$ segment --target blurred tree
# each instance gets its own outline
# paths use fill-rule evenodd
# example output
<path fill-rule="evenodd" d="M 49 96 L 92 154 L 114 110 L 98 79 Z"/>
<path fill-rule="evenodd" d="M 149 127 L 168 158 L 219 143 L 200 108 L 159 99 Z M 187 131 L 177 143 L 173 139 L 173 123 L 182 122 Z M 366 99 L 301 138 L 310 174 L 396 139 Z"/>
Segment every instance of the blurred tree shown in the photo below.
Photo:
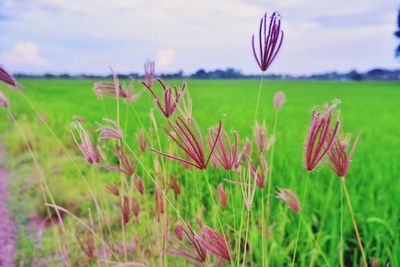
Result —
<path fill-rule="evenodd" d="M 397 25 L 398 29 L 395 33 L 395 36 L 399 38 L 400 40 L 400 8 L 399 10 L 397 20 Z M 399 57 L 400 59 L 400 44 L 399 44 L 396 50 L 396 57 Z"/>

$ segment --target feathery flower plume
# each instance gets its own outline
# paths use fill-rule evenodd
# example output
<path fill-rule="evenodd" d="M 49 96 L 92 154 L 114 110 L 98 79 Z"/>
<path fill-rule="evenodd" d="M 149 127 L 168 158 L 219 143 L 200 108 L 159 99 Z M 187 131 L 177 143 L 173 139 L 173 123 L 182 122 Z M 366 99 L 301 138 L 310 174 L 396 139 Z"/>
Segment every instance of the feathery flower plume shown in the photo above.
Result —
<path fill-rule="evenodd" d="M 277 193 L 276 198 L 280 199 L 286 203 L 290 209 L 296 213 L 300 212 L 301 208 L 298 197 L 296 195 L 292 190 L 283 188 L 280 188 Z"/>
<path fill-rule="evenodd" d="M 90 139 L 87 133 L 79 122 L 75 121 L 76 122 L 71 123 L 73 129 L 71 130 L 72 136 L 79 149 L 89 164 L 95 164 L 99 162 L 100 160 L 100 156 L 96 148 L 90 140 Z M 76 131 L 79 137 L 78 139 L 75 135 L 74 130 Z"/>
<path fill-rule="evenodd" d="M 13 77 L 1 66 L 0 67 L 0 80 L 8 85 L 13 87 L 17 87 L 17 83 Z"/>
<path fill-rule="evenodd" d="M 111 165 L 102 165 L 101 167 L 116 171 L 131 177 L 135 174 L 135 170 L 132 163 L 130 158 L 129 157 L 122 148 L 118 145 L 116 145 L 115 148 L 115 155 L 117 158 L 119 162 L 119 164 L 115 166 Z"/>
<path fill-rule="evenodd" d="M 267 32 L 267 13 L 263 16 L 260 22 L 259 33 L 259 55 L 257 54 L 254 33 L 252 39 L 252 43 L 253 53 L 256 61 L 261 70 L 264 72 L 268 69 L 274 60 L 278 53 L 282 45 L 284 34 L 281 28 L 281 23 L 280 16 L 276 11 L 271 16 L 268 28 L 268 35 Z"/>
<path fill-rule="evenodd" d="M 282 91 L 278 91 L 274 96 L 274 106 L 276 110 L 279 110 L 284 103 L 285 102 L 285 98 L 286 98 L 284 93 Z"/>
<path fill-rule="evenodd" d="M 168 245 L 168 250 L 162 252 L 167 254 L 179 256 L 183 257 L 195 262 L 200 263 L 204 263 L 206 260 L 206 251 L 201 244 L 196 234 L 188 222 L 185 227 L 180 228 L 180 231 L 183 231 L 183 234 L 189 244 L 187 245 L 181 241 L 175 240 L 175 246 L 170 242 Z"/>
<path fill-rule="evenodd" d="M 100 133 L 99 137 L 99 141 L 112 139 L 119 140 L 123 138 L 123 134 L 121 129 L 119 125 L 114 121 L 110 119 L 103 118 L 104 121 L 110 124 L 111 125 L 102 125 L 98 130 Z"/>
<path fill-rule="evenodd" d="M 123 200 L 121 204 L 121 212 L 124 225 L 125 224 L 126 224 L 130 221 L 132 213 L 131 215 L 131 213 L 130 200 L 128 196 L 123 196 Z"/>
<path fill-rule="evenodd" d="M 227 207 L 228 197 L 226 191 L 221 183 L 220 183 L 217 188 L 218 189 L 218 193 L 220 204 L 223 205 L 221 206 L 225 208 Z"/>
<path fill-rule="evenodd" d="M 128 96 L 126 91 L 122 87 L 119 83 L 118 77 L 112 68 L 110 68 L 112 73 L 113 78 L 113 82 L 107 82 L 103 81 L 101 82 L 95 83 L 93 89 L 96 95 L 100 98 L 104 96 L 110 96 L 120 98 L 125 98 L 125 100 Z"/>
<path fill-rule="evenodd" d="M 130 104 L 134 102 L 140 98 L 141 94 L 141 92 L 135 93 L 134 86 L 134 82 L 132 79 L 132 82 L 131 82 L 126 90 L 126 101 L 129 105 Z"/>
<path fill-rule="evenodd" d="M 254 166 L 252 166 L 253 170 L 253 174 L 256 180 L 256 182 L 259 188 L 263 189 L 265 186 L 266 181 L 268 176 L 268 164 L 266 159 L 264 155 L 261 155 L 258 168 Z"/>
<path fill-rule="evenodd" d="M 132 197 L 131 204 L 131 208 L 133 216 L 137 219 L 139 215 L 140 209 L 140 204 L 137 199 L 133 198 Z"/>
<path fill-rule="evenodd" d="M 8 108 L 9 106 L 9 102 L 7 98 L 1 90 L 0 93 L 0 106 L 5 107 L 3 108 Z"/>
<path fill-rule="evenodd" d="M 213 156 L 224 169 L 229 171 L 230 170 L 235 169 L 239 166 L 240 162 L 239 158 L 238 137 L 235 130 L 233 133 L 235 140 L 232 144 L 227 134 L 223 127 L 220 125 L 218 129 L 216 128 L 211 128 L 209 131 L 209 135 L 207 139 L 210 150 L 215 147 L 214 151 Z"/>
<path fill-rule="evenodd" d="M 231 258 L 227 244 L 224 238 L 217 232 L 210 228 L 206 226 L 204 226 L 201 230 L 201 235 L 196 237 L 205 250 L 216 256 L 221 259 L 225 260 L 230 263 L 231 259 Z"/>
<path fill-rule="evenodd" d="M 147 88 L 152 88 L 153 81 L 155 77 L 155 65 L 153 61 L 149 61 L 149 59 L 144 65 L 145 77 L 145 81 L 141 83 L 143 83 Z"/>
<path fill-rule="evenodd" d="M 245 142 L 243 146 L 242 153 L 245 157 L 247 160 L 251 160 L 251 142 L 249 138 L 247 137 L 246 136 Z"/>
<path fill-rule="evenodd" d="M 176 143 L 180 149 L 183 153 L 186 159 L 179 157 L 160 152 L 150 147 L 148 149 L 162 156 L 178 161 L 182 163 L 187 164 L 202 170 L 207 168 L 209 162 L 214 150 L 220 135 L 222 124 L 220 122 L 214 143 L 211 148 L 210 155 L 206 158 L 205 153 L 205 149 L 202 135 L 198 126 L 194 119 L 189 122 L 185 120 L 180 116 L 178 116 L 178 119 L 173 122 L 168 122 L 173 131 L 172 133 L 164 129 L 166 133 L 174 143 Z"/>
<path fill-rule="evenodd" d="M 257 121 L 254 128 L 254 136 L 257 147 L 262 154 L 264 151 L 268 151 L 274 143 L 275 141 L 275 137 L 273 136 L 269 136 L 271 137 L 267 138 L 267 132 L 265 124 L 265 121 L 261 126 Z"/>
<path fill-rule="evenodd" d="M 161 192 L 157 189 L 155 189 L 154 194 L 156 207 L 157 215 L 159 215 L 164 213 L 164 209 L 163 198 Z"/>
<path fill-rule="evenodd" d="M 185 92 L 186 88 L 186 83 L 183 85 L 181 89 L 179 89 L 175 86 L 172 88 L 168 87 L 161 79 L 157 79 L 157 80 L 162 87 L 163 89 L 163 97 L 162 99 L 158 96 L 156 94 L 152 88 L 153 87 L 149 87 L 146 83 L 143 83 L 145 87 L 149 90 L 152 95 L 154 99 L 156 104 L 161 112 L 165 115 L 166 118 L 170 118 L 173 114 L 176 108 L 178 107 L 180 99 L 182 98 Z"/>
<path fill-rule="evenodd" d="M 184 230 L 185 232 L 183 225 L 181 223 L 177 222 L 175 228 L 175 234 L 178 239 L 178 240 L 182 241 L 183 240 Z"/>
<path fill-rule="evenodd" d="M 178 106 L 180 113 L 187 121 L 190 121 L 192 118 L 192 101 L 191 96 L 188 89 L 186 91 L 183 98 L 181 100 L 181 106 Z"/>
<path fill-rule="evenodd" d="M 334 142 L 328 154 L 329 161 L 325 159 L 324 163 L 334 172 L 340 177 L 344 177 L 347 173 L 353 156 L 355 151 L 355 148 L 358 142 L 361 132 L 359 132 L 356 137 L 351 148 L 350 152 L 347 151 L 350 142 L 350 138 L 341 138 L 338 136 Z"/>
<path fill-rule="evenodd" d="M 169 188 L 173 190 L 175 194 L 175 198 L 176 197 L 181 194 L 181 188 L 177 180 L 171 175 L 169 177 Z"/>
<path fill-rule="evenodd" d="M 331 122 L 335 113 L 336 109 L 335 103 L 332 107 L 325 105 L 323 111 L 319 112 L 314 109 L 313 111 L 311 124 L 309 129 L 305 147 L 305 167 L 307 171 L 311 171 L 315 169 L 324 158 L 330 150 L 335 140 L 340 124 L 339 119 L 337 114 L 336 117 L 336 121 L 334 124 L 333 131 L 331 128 Z"/>

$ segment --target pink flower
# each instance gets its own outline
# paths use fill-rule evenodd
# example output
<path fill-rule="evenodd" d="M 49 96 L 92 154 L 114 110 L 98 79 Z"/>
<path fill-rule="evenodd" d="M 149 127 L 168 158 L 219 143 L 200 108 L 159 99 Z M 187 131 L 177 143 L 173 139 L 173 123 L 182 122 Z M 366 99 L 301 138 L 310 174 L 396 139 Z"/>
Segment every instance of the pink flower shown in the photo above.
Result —
<path fill-rule="evenodd" d="M 105 81 L 99 82 L 94 84 L 94 88 L 93 89 L 97 96 L 101 98 L 104 96 L 110 96 L 119 98 L 125 98 L 125 100 L 128 96 L 126 91 L 120 86 L 118 78 L 116 74 L 113 70 L 114 69 L 110 68 L 112 73 L 113 78 L 113 82 L 103 82 Z"/>
<path fill-rule="evenodd" d="M 173 142 L 177 144 L 179 148 L 184 154 L 184 158 L 171 155 L 158 151 L 152 148 L 147 148 L 150 150 L 160 155 L 180 162 L 184 164 L 190 165 L 197 168 L 201 170 L 206 169 L 210 160 L 210 159 L 220 135 L 221 129 L 221 121 L 219 124 L 218 131 L 213 145 L 207 158 L 205 155 L 205 148 L 202 135 L 198 126 L 194 119 L 189 122 L 178 115 L 178 120 L 172 122 L 170 121 L 168 122 L 173 131 L 172 133 L 164 129 L 166 133 L 170 138 Z"/>
<path fill-rule="evenodd" d="M 279 110 L 284 103 L 285 101 L 285 94 L 281 91 L 279 91 L 275 94 L 274 99 L 274 105 L 275 109 Z"/>
<path fill-rule="evenodd" d="M 156 94 L 152 88 L 145 83 L 143 83 L 145 86 L 150 92 L 154 98 L 154 100 L 160 111 L 164 114 L 166 118 L 170 118 L 171 117 L 178 106 L 179 102 L 183 96 L 185 92 L 186 88 L 186 83 L 183 85 L 181 89 L 179 89 L 175 86 L 172 88 L 168 87 L 161 79 L 157 79 L 157 80 L 162 87 L 163 89 L 163 94 L 162 98 L 156 95 Z"/>
<path fill-rule="evenodd" d="M 252 43 L 253 53 L 257 63 L 261 70 L 264 72 L 267 70 L 274 60 L 278 53 L 282 45 L 284 34 L 281 30 L 281 25 L 280 16 L 276 11 L 271 16 L 268 28 L 268 36 L 267 33 L 267 14 L 264 15 L 260 22 L 259 33 L 259 55 L 257 55 L 254 34 L 252 37 Z"/>
<path fill-rule="evenodd" d="M 0 67 L 0 80 L 8 85 L 13 87 L 17 87 L 17 83 L 13 77 L 1 66 Z"/>
<path fill-rule="evenodd" d="M 355 139 L 350 152 L 346 152 L 349 146 L 349 138 L 343 138 L 337 137 L 333 144 L 331 149 L 328 154 L 329 161 L 327 160 L 324 161 L 325 164 L 340 177 L 344 177 L 347 173 L 357 144 L 360 136 L 361 132 L 359 132 Z"/>
<path fill-rule="evenodd" d="M 76 121 L 72 123 L 72 125 L 73 129 L 75 129 L 79 137 L 79 138 L 76 137 L 73 130 L 71 130 L 74 141 L 75 142 L 89 164 L 95 164 L 99 162 L 100 160 L 100 156 L 96 148 L 90 140 L 90 139 L 87 133 L 79 122 Z"/>
<path fill-rule="evenodd" d="M 289 189 L 281 188 L 280 188 L 276 196 L 279 200 L 280 199 L 286 203 L 291 210 L 297 213 L 300 212 L 301 208 L 298 198 L 294 192 Z"/>
<path fill-rule="evenodd" d="M 201 244 L 196 234 L 188 222 L 185 227 L 180 227 L 179 231 L 183 231 L 184 236 L 189 244 L 187 245 L 181 241 L 175 239 L 175 245 L 170 242 L 168 245 L 168 250 L 164 251 L 164 253 L 183 257 L 195 262 L 202 263 L 206 262 L 206 251 Z"/>
<path fill-rule="evenodd" d="M 311 171 L 315 169 L 324 158 L 330 150 L 333 143 L 334 143 L 339 127 L 340 123 L 337 115 L 333 130 L 331 128 L 331 122 L 336 109 L 335 104 L 331 107 L 325 106 L 323 111 L 321 112 L 314 110 L 313 111 L 311 124 L 309 129 L 305 147 L 305 167 L 307 171 Z"/>
<path fill-rule="evenodd" d="M 155 77 L 155 65 L 153 61 L 149 61 L 149 59 L 144 65 L 145 76 L 145 80 L 144 85 L 149 88 L 152 88 L 153 81 Z"/>
<path fill-rule="evenodd" d="M 240 162 L 238 153 L 238 137 L 236 131 L 233 132 L 235 143 L 231 143 L 227 134 L 223 127 L 219 126 L 220 127 L 215 129 L 211 128 L 209 131 L 209 135 L 207 139 L 209 147 L 211 150 L 215 147 L 213 154 L 213 156 L 225 170 L 229 170 L 236 169 L 239 165 Z"/>
<path fill-rule="evenodd" d="M 224 238 L 217 232 L 210 228 L 206 226 L 201 229 L 201 235 L 196 237 L 204 249 L 221 259 L 225 260 L 229 262 L 231 261 L 231 259 L 228 247 L 226 242 Z"/>
<path fill-rule="evenodd" d="M 0 93 L 0 106 L 5 107 L 3 108 L 8 108 L 9 106 L 9 102 L 7 98 L 1 90 Z"/>
<path fill-rule="evenodd" d="M 226 208 L 227 206 L 228 197 L 226 192 L 222 184 L 219 184 L 217 188 L 218 190 L 219 199 L 220 203 L 222 206 L 222 207 Z"/>
<path fill-rule="evenodd" d="M 119 125 L 114 121 L 113 120 L 104 118 L 103 120 L 109 124 L 111 125 L 102 125 L 98 130 L 100 133 L 99 137 L 99 141 L 112 139 L 119 140 L 123 138 L 123 134 L 121 129 Z"/>
<path fill-rule="evenodd" d="M 113 165 L 102 165 L 101 167 L 116 171 L 131 177 L 135 174 L 135 170 L 131 161 L 131 160 L 122 148 L 118 145 L 116 145 L 115 148 L 115 154 L 119 162 L 119 164 L 115 166 Z"/>

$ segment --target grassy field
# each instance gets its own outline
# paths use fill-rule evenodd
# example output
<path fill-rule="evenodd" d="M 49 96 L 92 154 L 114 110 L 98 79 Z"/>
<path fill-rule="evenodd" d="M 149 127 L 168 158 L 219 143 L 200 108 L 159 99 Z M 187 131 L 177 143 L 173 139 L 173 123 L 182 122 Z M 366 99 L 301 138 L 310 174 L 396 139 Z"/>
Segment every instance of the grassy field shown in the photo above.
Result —
<path fill-rule="evenodd" d="M 400 244 L 400 193 L 399 173 L 400 143 L 399 109 L 400 83 L 344 82 L 265 81 L 262 93 L 259 120 L 266 120 L 267 132 L 271 133 L 276 111 L 273 107 L 273 95 L 280 90 L 286 94 L 286 101 L 278 115 L 272 177 L 272 193 L 279 187 L 290 188 L 299 196 L 303 195 L 306 172 L 303 166 L 304 144 L 311 117 L 311 109 L 338 99 L 342 100 L 340 117 L 342 122 L 341 133 L 356 133 L 362 128 L 362 134 L 346 179 L 364 246 L 368 259 L 376 258 L 380 264 L 390 262 L 392 266 L 399 266 Z M 113 239 L 121 240 L 118 218 L 119 211 L 118 200 L 104 190 L 104 185 L 120 181 L 120 175 L 107 170 L 88 166 L 72 141 L 70 124 L 77 115 L 85 119 L 84 128 L 94 131 L 105 117 L 116 119 L 115 99 L 109 98 L 99 102 L 92 89 L 94 80 L 20 80 L 27 89 L 24 93 L 6 90 L 11 103 L 11 113 L 1 110 L 3 138 L 14 180 L 12 202 L 22 230 L 32 212 L 42 218 L 46 216 L 45 200 L 38 167 L 41 171 L 57 204 L 66 208 L 88 224 L 94 223 L 88 218 L 95 217 L 89 187 L 110 217 Z M 250 218 L 247 266 L 260 266 L 262 261 L 273 266 L 288 266 L 292 260 L 299 220 L 303 220 L 295 266 L 340 266 L 341 190 L 339 178 L 322 164 L 310 177 L 309 193 L 300 215 L 293 213 L 279 200 L 271 198 L 271 219 L 265 234 L 261 230 L 264 203 L 259 200 L 266 194 L 265 190 L 257 190 Z M 182 192 L 176 199 L 171 189 L 167 195 L 184 220 L 196 225 L 196 218 L 200 218 L 205 224 L 226 234 L 234 265 L 239 265 L 243 256 L 237 253 L 243 244 L 245 215 L 240 187 L 224 182 L 224 178 L 235 179 L 233 173 L 210 168 L 204 172 L 191 169 L 186 170 L 178 163 L 160 158 L 164 175 L 172 175 L 181 183 Z M 193 102 L 193 114 L 204 133 L 221 119 L 226 130 L 237 129 L 241 145 L 245 137 L 252 137 L 259 81 L 246 80 L 206 81 L 192 80 L 187 83 Z M 155 175 L 153 160 L 155 155 L 148 151 L 140 156 L 146 168 L 138 168 L 137 173 L 144 178 L 146 189 L 146 195 L 135 194 L 140 203 L 141 213 L 137 222 L 130 222 L 126 227 L 126 238 L 135 241 L 136 249 L 112 260 L 146 262 L 151 266 L 160 265 L 183 266 L 187 260 L 173 256 L 160 254 L 161 245 L 154 241 L 162 235 L 162 224 L 155 219 L 154 210 L 153 184 L 148 174 Z M 86 229 L 70 216 L 65 217 L 66 236 L 62 237 L 59 225 L 46 228 L 40 245 L 36 244 L 27 231 L 20 231 L 18 257 L 26 262 L 39 262 L 45 266 L 52 261 L 61 261 L 57 253 L 59 241 L 68 247 L 71 264 L 95 265 L 96 260 L 86 260 L 74 236 L 84 236 Z M 142 98 L 130 105 L 121 104 L 121 126 L 125 133 L 127 143 L 134 149 L 138 146 L 135 134 L 138 129 L 152 127 L 149 112 L 154 105 L 149 93 L 143 90 Z M 344 260 L 346 266 L 356 266 L 360 256 L 347 205 L 343 203 Z M 215 197 L 218 183 L 222 183 L 228 192 L 228 204 L 226 209 L 214 204 L 206 181 L 209 181 Z M 168 203 L 167 220 L 172 233 L 177 217 L 177 212 Z M 164 133 L 160 132 L 162 151 L 168 151 L 170 144 Z M 105 241 L 110 239 L 110 233 L 102 229 L 97 229 Z M 167 124 L 155 110 L 156 119 L 160 127 Z M 34 157 L 38 162 L 36 168 L 26 144 L 32 147 Z M 104 153 L 110 155 L 111 144 L 102 145 Z M 96 247 L 101 247 L 101 242 L 96 241 Z M 214 257 L 209 263 L 218 263 Z M 266 240 L 263 257 L 263 240 Z"/>

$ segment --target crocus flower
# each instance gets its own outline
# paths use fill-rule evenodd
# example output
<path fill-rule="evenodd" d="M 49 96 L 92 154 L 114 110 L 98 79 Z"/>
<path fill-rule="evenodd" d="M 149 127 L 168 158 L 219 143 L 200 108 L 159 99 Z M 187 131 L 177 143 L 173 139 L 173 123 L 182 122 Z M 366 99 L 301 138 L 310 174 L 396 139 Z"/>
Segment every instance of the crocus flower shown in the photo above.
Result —
<path fill-rule="evenodd" d="M 282 45 L 284 34 L 281 29 L 281 25 L 280 16 L 277 12 L 274 12 L 271 17 L 269 22 L 267 35 L 267 13 L 263 16 L 260 22 L 259 33 L 259 55 L 257 54 L 256 49 L 255 38 L 253 34 L 252 38 L 252 46 L 255 59 L 261 70 L 264 72 L 268 69 L 274 60 L 278 53 Z"/>
<path fill-rule="evenodd" d="M 119 140 L 123 138 L 123 134 L 121 129 L 117 122 L 113 121 L 114 120 L 104 118 L 103 120 L 110 125 L 103 125 L 97 130 L 100 132 L 99 137 L 99 141 L 112 139 Z"/>
<path fill-rule="evenodd" d="M 210 159 L 220 135 L 222 125 L 220 121 L 215 140 L 208 157 L 205 156 L 205 149 L 202 135 L 198 126 L 194 119 L 189 122 L 179 116 L 177 120 L 173 122 L 169 121 L 169 124 L 173 131 L 172 133 L 164 129 L 167 134 L 173 142 L 177 144 L 180 149 L 183 153 L 186 159 L 176 156 L 167 154 L 156 150 L 150 147 L 148 149 L 160 155 L 180 162 L 197 168 L 201 170 L 206 169 L 210 160 Z"/>
<path fill-rule="evenodd" d="M 300 212 L 301 208 L 298 198 L 295 193 L 291 190 L 290 189 L 280 188 L 277 193 L 276 198 L 280 199 L 286 203 L 291 210 L 297 213 Z"/>
<path fill-rule="evenodd" d="M 0 106 L 5 107 L 3 108 L 8 108 L 9 106 L 9 102 L 7 98 L 1 90 L 0 93 Z"/>
<path fill-rule="evenodd" d="M 329 161 L 327 160 L 324 161 L 325 164 L 340 177 L 344 177 L 347 173 L 357 144 L 360 136 L 361 132 L 359 132 L 355 139 L 355 140 L 349 153 L 347 150 L 349 146 L 349 138 L 343 138 L 337 137 L 332 146 L 328 154 Z"/>
<path fill-rule="evenodd" d="M 315 169 L 324 158 L 330 150 L 335 140 L 340 124 L 338 116 L 336 116 L 336 121 L 334 125 L 333 129 L 331 129 L 331 122 L 333 117 L 336 110 L 336 106 L 334 105 L 331 107 L 325 106 L 323 111 L 319 112 L 314 109 L 312 115 L 312 119 L 308 134 L 306 141 L 305 150 L 305 167 L 307 171 L 311 171 Z"/>
<path fill-rule="evenodd" d="M 276 110 L 279 110 L 284 103 L 285 101 L 285 95 L 282 91 L 278 91 L 274 96 L 274 106 Z"/>
<path fill-rule="evenodd" d="M 183 257 L 195 262 L 200 263 L 204 263 L 206 260 L 206 251 L 201 244 L 196 234 L 188 222 L 185 227 L 180 228 L 180 231 L 183 231 L 183 234 L 189 244 L 188 245 L 179 240 L 175 240 L 174 244 L 170 242 L 168 245 L 168 248 L 164 253 Z"/>
<path fill-rule="evenodd" d="M 149 61 L 149 59 L 144 65 L 145 76 L 145 80 L 144 85 L 149 88 L 152 88 L 153 81 L 155 77 L 155 65 L 153 61 Z"/>
<path fill-rule="evenodd" d="M 209 135 L 207 139 L 209 147 L 212 150 L 213 147 L 215 147 L 213 154 L 213 156 L 225 170 L 229 170 L 236 169 L 239 165 L 240 161 L 239 160 L 238 137 L 236 131 L 233 132 L 235 142 L 232 144 L 226 132 L 220 125 L 218 129 L 211 128 L 209 131 Z M 217 139 L 216 144 L 214 143 Z"/>
<path fill-rule="evenodd" d="M 115 72 L 111 69 L 112 74 L 113 78 L 113 82 L 107 82 L 103 81 L 101 82 L 95 83 L 93 89 L 96 94 L 100 99 L 104 96 L 110 96 L 119 98 L 125 98 L 125 100 L 128 96 L 127 93 L 123 87 L 119 84 L 119 81 L 117 76 Z"/>
<path fill-rule="evenodd" d="M 231 262 L 231 258 L 227 244 L 224 238 L 217 232 L 210 228 L 206 226 L 204 226 L 201 230 L 201 235 L 196 237 L 199 241 L 203 248 L 207 250 L 207 251 L 221 259 L 228 261 L 226 262 Z"/>
<path fill-rule="evenodd" d="M 96 148 L 92 142 L 91 142 L 89 137 L 87 133 L 79 122 L 76 121 L 72 123 L 73 130 L 74 129 L 75 129 L 79 137 L 79 138 L 76 137 L 74 132 L 72 129 L 72 136 L 79 149 L 89 164 L 95 164 L 99 162 L 100 160 L 100 156 Z"/>
<path fill-rule="evenodd" d="M 217 188 L 218 190 L 218 194 L 220 203 L 222 206 L 222 207 L 226 208 L 227 206 L 228 197 L 226 191 L 223 186 L 222 184 L 219 184 Z"/>
<path fill-rule="evenodd" d="M 8 85 L 13 87 L 17 87 L 17 83 L 13 77 L 1 66 L 0 67 L 0 80 Z"/>
<path fill-rule="evenodd" d="M 163 94 L 162 98 L 156 95 L 156 94 L 152 88 L 145 83 L 143 83 L 148 90 L 149 90 L 153 97 L 155 102 L 159 109 L 165 116 L 166 118 L 170 118 L 171 117 L 178 106 L 180 100 L 183 96 L 185 92 L 186 88 L 186 83 L 183 85 L 181 89 L 179 89 L 175 86 L 172 88 L 168 87 L 161 79 L 157 79 L 157 80 L 162 87 L 163 89 Z"/>
<path fill-rule="evenodd" d="M 115 166 L 106 164 L 107 165 L 102 165 L 103 168 L 105 168 L 119 172 L 126 175 L 132 178 L 135 172 L 135 168 L 134 168 L 131 160 L 129 157 L 122 148 L 118 145 L 116 145 L 115 148 L 115 155 L 117 158 L 119 162 L 119 164 Z"/>

